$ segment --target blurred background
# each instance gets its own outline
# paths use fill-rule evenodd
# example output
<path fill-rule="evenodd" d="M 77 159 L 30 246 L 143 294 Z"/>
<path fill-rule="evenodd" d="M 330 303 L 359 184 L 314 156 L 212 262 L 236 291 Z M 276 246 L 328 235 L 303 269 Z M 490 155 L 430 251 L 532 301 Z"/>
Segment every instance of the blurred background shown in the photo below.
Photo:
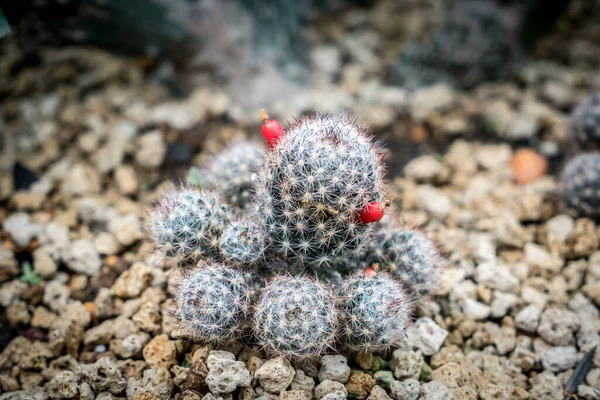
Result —
<path fill-rule="evenodd" d="M 309 112 L 349 112 L 386 143 L 395 156 L 389 159 L 395 172 L 422 151 L 441 150 L 457 137 L 505 141 L 532 146 L 551 159 L 561 156 L 566 137 L 564 120 L 576 102 L 598 85 L 597 70 L 600 64 L 600 8 L 598 0 L 358 0 L 134 0 L 23 0 L 0 2 L 0 127 L 3 151 L 1 196 L 6 200 L 14 189 L 29 185 L 26 175 L 38 175 L 58 157 L 72 151 L 92 161 L 100 178 L 112 173 L 127 157 L 135 159 L 141 143 L 160 143 L 165 149 L 166 174 L 180 175 L 202 149 L 211 151 L 232 137 L 256 134 L 260 108 L 266 108 L 271 116 L 285 121 Z"/>

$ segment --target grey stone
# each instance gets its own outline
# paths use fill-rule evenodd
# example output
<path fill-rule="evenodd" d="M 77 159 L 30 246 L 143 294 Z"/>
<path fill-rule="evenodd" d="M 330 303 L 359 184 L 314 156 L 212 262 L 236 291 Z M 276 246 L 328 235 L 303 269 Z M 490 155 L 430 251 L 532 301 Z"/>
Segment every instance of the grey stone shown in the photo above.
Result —
<path fill-rule="evenodd" d="M 347 391 L 345 385 L 339 382 L 329 380 L 325 380 L 315 387 L 314 394 L 317 400 L 320 400 L 324 398 L 329 394 L 342 392 L 345 398 Z"/>
<path fill-rule="evenodd" d="M 388 395 L 384 389 L 378 386 L 374 386 L 371 390 L 369 397 L 367 397 L 367 400 L 391 400 L 391 399 Z"/>
<path fill-rule="evenodd" d="M 93 243 L 87 239 L 78 239 L 73 242 L 63 251 L 62 258 L 68 268 L 75 272 L 87 275 L 95 275 L 100 271 L 101 265 L 101 260 L 97 252 Z"/>
<path fill-rule="evenodd" d="M 6 233 L 10 236 L 17 245 L 19 247 L 23 249 L 28 247 L 32 240 L 37 237 L 42 232 L 42 227 L 36 223 L 32 223 L 29 214 L 23 213 L 15 213 L 10 216 L 4 221 L 3 228 Z"/>
<path fill-rule="evenodd" d="M 113 394 L 117 395 L 123 392 L 127 386 L 127 381 L 122 375 L 119 369 L 109 357 L 102 357 L 93 364 L 79 365 L 76 370 L 77 376 L 84 382 L 88 383 L 95 392 L 108 391 Z"/>
<path fill-rule="evenodd" d="M 408 379 L 403 381 L 395 381 L 391 383 L 390 388 L 392 398 L 396 400 L 416 400 L 420 397 L 421 390 L 419 381 L 416 379 Z"/>
<path fill-rule="evenodd" d="M 224 361 L 235 361 L 236 359 L 235 355 L 230 352 L 226 351 L 216 350 L 211 350 L 208 355 L 206 363 L 207 368 L 210 370 L 212 366 L 219 362 Z"/>
<path fill-rule="evenodd" d="M 422 400 L 453 400 L 454 398 L 452 391 L 445 385 L 437 381 L 432 381 L 421 385 L 421 388 Z"/>
<path fill-rule="evenodd" d="M 400 380 L 409 379 L 418 379 L 421 373 L 421 371 L 424 365 L 424 359 L 421 351 L 413 351 L 402 349 L 396 349 L 393 353 L 392 359 L 390 363 L 390 367 L 393 372 L 395 377 Z"/>
<path fill-rule="evenodd" d="M 515 317 L 515 323 L 518 328 L 526 332 L 531 333 L 535 333 L 538 326 L 541 313 L 540 309 L 536 304 L 531 304 L 521 310 Z"/>
<path fill-rule="evenodd" d="M 297 369 L 293 380 L 290 386 L 290 390 L 303 390 L 311 395 L 312 395 L 313 391 L 315 387 L 315 380 L 311 377 L 306 375 L 304 371 L 300 369 Z"/>
<path fill-rule="evenodd" d="M 351 370 L 347 363 L 347 359 L 343 356 L 339 355 L 324 355 L 320 361 L 321 367 L 318 374 L 318 378 L 320 382 L 327 380 L 337 381 L 343 383 L 347 383 Z"/>
<path fill-rule="evenodd" d="M 539 325 L 537 329 L 538 334 L 548 343 L 555 346 L 567 346 L 575 344 L 574 332 L 578 330 L 580 326 L 579 320 L 576 314 L 568 310 L 555 308 L 551 308 L 544 311 L 541 317 Z"/>
<path fill-rule="evenodd" d="M 577 349 L 573 346 L 561 346 L 557 347 L 553 347 L 541 353 L 541 362 L 544 369 L 551 371 L 555 373 L 565 371 L 575 366 L 577 362 Z"/>
<path fill-rule="evenodd" d="M 213 363 L 206 378 L 206 382 L 211 392 L 215 394 L 222 394 L 231 393 L 239 387 L 248 387 L 251 382 L 251 377 L 250 373 L 246 368 L 244 363 L 240 361 L 222 360 Z"/>

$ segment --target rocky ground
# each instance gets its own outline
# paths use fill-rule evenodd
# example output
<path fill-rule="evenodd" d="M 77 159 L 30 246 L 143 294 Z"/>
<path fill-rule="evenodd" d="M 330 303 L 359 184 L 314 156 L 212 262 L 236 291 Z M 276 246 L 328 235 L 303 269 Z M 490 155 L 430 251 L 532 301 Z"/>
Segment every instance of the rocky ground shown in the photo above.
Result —
<path fill-rule="evenodd" d="M 174 304 L 167 294 L 172 275 L 165 270 L 162 256 L 147 240 L 148 211 L 174 178 L 184 179 L 187 168 L 234 139 L 258 135 L 259 111 L 245 108 L 235 97 L 216 86 L 202 86 L 183 98 L 176 98 L 135 60 L 119 59 L 96 50 L 73 47 L 43 51 L 37 64 L 28 64 L 14 43 L 5 39 L 0 60 L 0 126 L 3 150 L 0 165 L 0 324 L 0 399 L 232 399 L 395 399 L 561 399 L 576 365 L 600 340 L 600 232 L 595 221 L 570 215 L 560 204 L 558 172 L 567 156 L 569 114 L 576 102 L 600 86 L 598 70 L 532 59 L 513 81 L 481 85 L 468 92 L 458 92 L 442 84 L 410 93 L 382 82 L 383 61 L 394 46 L 386 41 L 385 8 L 365 15 L 349 12 L 325 28 L 312 48 L 313 85 L 299 93 L 295 102 L 272 104 L 272 115 L 281 119 L 316 109 L 327 113 L 345 109 L 370 124 L 370 131 L 389 144 L 390 179 L 399 219 L 421 227 L 437 240 L 447 262 L 437 295 L 420 303 L 403 347 L 387 355 L 328 355 L 313 365 L 292 365 L 283 358 L 270 359 L 244 342 L 219 349 L 189 342 L 169 317 Z M 527 175 L 514 159 L 518 146 L 529 145 L 550 161 L 550 173 Z M 575 390 L 582 399 L 600 399 L 600 350 L 596 351 L 588 373 Z"/>

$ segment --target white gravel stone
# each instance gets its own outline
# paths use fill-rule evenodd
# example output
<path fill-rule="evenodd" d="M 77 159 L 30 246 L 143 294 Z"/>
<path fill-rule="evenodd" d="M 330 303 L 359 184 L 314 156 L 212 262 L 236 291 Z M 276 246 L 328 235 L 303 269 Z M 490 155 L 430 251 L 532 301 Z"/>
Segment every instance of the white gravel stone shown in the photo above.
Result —
<path fill-rule="evenodd" d="M 448 331 L 442 328 L 429 317 L 422 317 L 413 325 L 407 329 L 407 340 L 413 347 L 419 349 L 426 356 L 432 355 L 440 349 L 444 341 L 448 335 Z"/>
<path fill-rule="evenodd" d="M 68 268 L 75 272 L 91 276 L 99 272 L 101 267 L 101 260 L 96 250 L 94 245 L 90 240 L 81 238 L 83 239 L 78 239 L 73 242 L 63 251 L 62 258 Z"/>
<path fill-rule="evenodd" d="M 295 375 L 295 371 L 288 360 L 283 357 L 277 357 L 277 358 L 269 360 L 262 365 L 255 373 L 255 377 L 264 389 L 271 393 L 278 394 L 286 390 L 293 380 Z"/>
<path fill-rule="evenodd" d="M 475 271 L 475 280 L 478 282 L 491 289 L 499 290 L 505 292 L 516 293 L 519 286 L 519 281 L 517 277 L 513 275 L 508 267 L 502 264 L 498 264 L 494 261 L 490 262 L 485 262 L 478 265 Z"/>
<path fill-rule="evenodd" d="M 515 323 L 518 328 L 529 333 L 535 333 L 538 326 L 541 313 L 540 308 L 534 304 L 530 304 L 519 312 L 515 317 Z"/>
<path fill-rule="evenodd" d="M 235 361 L 236 359 L 235 355 L 231 352 L 218 350 L 211 350 L 208 355 L 206 363 L 207 368 L 210 370 L 212 366 L 219 362 L 224 361 Z"/>
<path fill-rule="evenodd" d="M 418 400 L 421 392 L 420 384 L 417 379 L 408 379 L 403 381 L 393 381 L 390 386 L 391 397 L 396 400 Z"/>
<path fill-rule="evenodd" d="M 491 312 L 490 307 L 473 299 L 467 298 L 462 301 L 462 305 L 463 313 L 469 318 L 476 321 L 480 320 L 484 320 L 488 318 Z"/>
<path fill-rule="evenodd" d="M 421 385 L 421 390 L 422 400 L 453 400 L 454 397 L 452 391 L 445 385 L 437 381 L 432 381 Z"/>
<path fill-rule="evenodd" d="M 335 393 L 343 393 L 345 399 L 346 393 L 347 395 L 347 390 L 344 384 L 336 381 L 329 380 L 325 380 L 315 387 L 314 393 L 317 400 L 320 400 L 326 397 L 330 394 Z"/>
<path fill-rule="evenodd" d="M 419 351 L 413 351 L 402 349 L 398 349 L 393 352 L 392 359 L 390 362 L 390 368 L 393 372 L 395 377 L 400 380 L 409 379 L 418 379 L 424 365 L 424 359 L 422 353 Z"/>
<path fill-rule="evenodd" d="M 417 186 L 416 193 L 417 199 L 422 209 L 431 214 L 436 218 L 443 219 L 449 215 L 452 209 L 452 204 L 450 198 L 447 196 L 440 190 L 432 186 L 426 185 Z"/>
<path fill-rule="evenodd" d="M 541 362 L 544 369 L 556 373 L 564 371 L 575 366 L 577 362 L 577 349 L 573 346 L 559 346 L 557 347 L 553 347 L 541 353 Z"/>
<path fill-rule="evenodd" d="M 29 246 L 30 242 L 40 234 L 42 230 L 42 226 L 36 223 L 32 223 L 29 214 L 23 213 L 16 213 L 5 219 L 3 226 L 4 231 L 7 233 L 20 248 L 25 248 Z"/>

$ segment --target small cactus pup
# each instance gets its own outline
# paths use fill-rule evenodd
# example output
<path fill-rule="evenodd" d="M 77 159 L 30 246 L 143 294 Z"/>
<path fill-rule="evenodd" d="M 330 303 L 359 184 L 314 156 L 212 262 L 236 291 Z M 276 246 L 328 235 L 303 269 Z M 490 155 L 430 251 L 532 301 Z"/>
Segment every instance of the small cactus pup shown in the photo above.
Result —
<path fill-rule="evenodd" d="M 235 269 L 213 262 L 201 262 L 197 268 L 182 271 L 183 276 L 173 290 L 173 294 L 177 308 L 175 312 L 175 317 L 186 334 L 190 334 L 194 340 L 212 343 L 222 343 L 239 338 L 247 327 L 251 303 L 256 292 L 257 282 L 252 274 Z"/>
<path fill-rule="evenodd" d="M 200 170 L 204 181 L 202 185 L 213 188 L 220 193 L 225 202 L 230 206 L 242 209 L 250 203 L 251 198 L 254 194 L 254 183 L 251 176 L 258 171 L 261 165 L 264 148 L 260 144 L 255 141 L 244 140 L 232 144 L 227 147 L 221 152 L 206 160 L 203 164 Z"/>
<path fill-rule="evenodd" d="M 585 216 L 594 219 L 600 218 L 600 153 L 584 153 L 569 161 L 564 169 L 562 176 L 562 199 L 565 206 L 579 216 Z"/>
<path fill-rule="evenodd" d="M 260 203 L 258 208 L 260 219 L 265 222 L 267 233 L 275 249 L 291 260 L 310 267 L 332 267 L 344 256 L 360 248 L 365 244 L 373 228 L 372 224 L 382 217 L 385 206 L 383 177 L 382 152 L 361 129 L 343 116 L 312 115 L 301 119 L 287 129 L 270 151 L 266 153 L 257 186 L 257 192 Z"/>
<path fill-rule="evenodd" d="M 571 124 L 572 134 L 578 145 L 585 149 L 600 149 L 600 92 L 597 92 L 582 100 L 574 110 L 572 115 Z"/>
<path fill-rule="evenodd" d="M 262 289 L 254 311 L 253 330 L 257 341 L 268 353 L 282 355 L 298 361 L 316 357 L 325 352 L 334 348 L 337 338 L 337 330 L 338 316 L 333 295 L 329 288 L 315 280 L 305 277 L 278 276 L 274 278 Z"/>
<path fill-rule="evenodd" d="M 435 243 L 423 232 L 387 223 L 381 226 L 375 233 L 374 237 L 370 242 L 365 252 L 361 257 L 361 262 L 368 266 L 375 264 L 379 265 L 382 270 L 386 271 L 399 278 L 404 284 L 408 293 L 415 301 L 421 297 L 433 293 L 437 288 L 441 259 Z"/>
<path fill-rule="evenodd" d="M 264 256 L 266 244 L 263 232 L 259 224 L 250 218 L 244 220 L 240 220 L 230 223 L 225 229 L 220 237 L 220 248 L 223 258 L 234 265 L 252 265 L 262 260 Z"/>
<path fill-rule="evenodd" d="M 217 257 L 219 253 L 219 236 L 225 227 L 227 221 L 226 208 L 220 202 L 218 194 L 210 191 L 200 191 L 187 187 L 173 189 L 167 193 L 152 213 L 151 233 L 156 243 L 172 261 L 179 265 L 194 263 L 199 259 L 204 258 Z"/>
<path fill-rule="evenodd" d="M 342 342 L 353 351 L 368 352 L 383 352 L 395 345 L 404 337 L 404 329 L 412 311 L 410 298 L 406 294 L 402 285 L 386 273 L 377 272 L 373 269 L 368 269 L 349 278 L 341 285 L 339 303 Z"/>

